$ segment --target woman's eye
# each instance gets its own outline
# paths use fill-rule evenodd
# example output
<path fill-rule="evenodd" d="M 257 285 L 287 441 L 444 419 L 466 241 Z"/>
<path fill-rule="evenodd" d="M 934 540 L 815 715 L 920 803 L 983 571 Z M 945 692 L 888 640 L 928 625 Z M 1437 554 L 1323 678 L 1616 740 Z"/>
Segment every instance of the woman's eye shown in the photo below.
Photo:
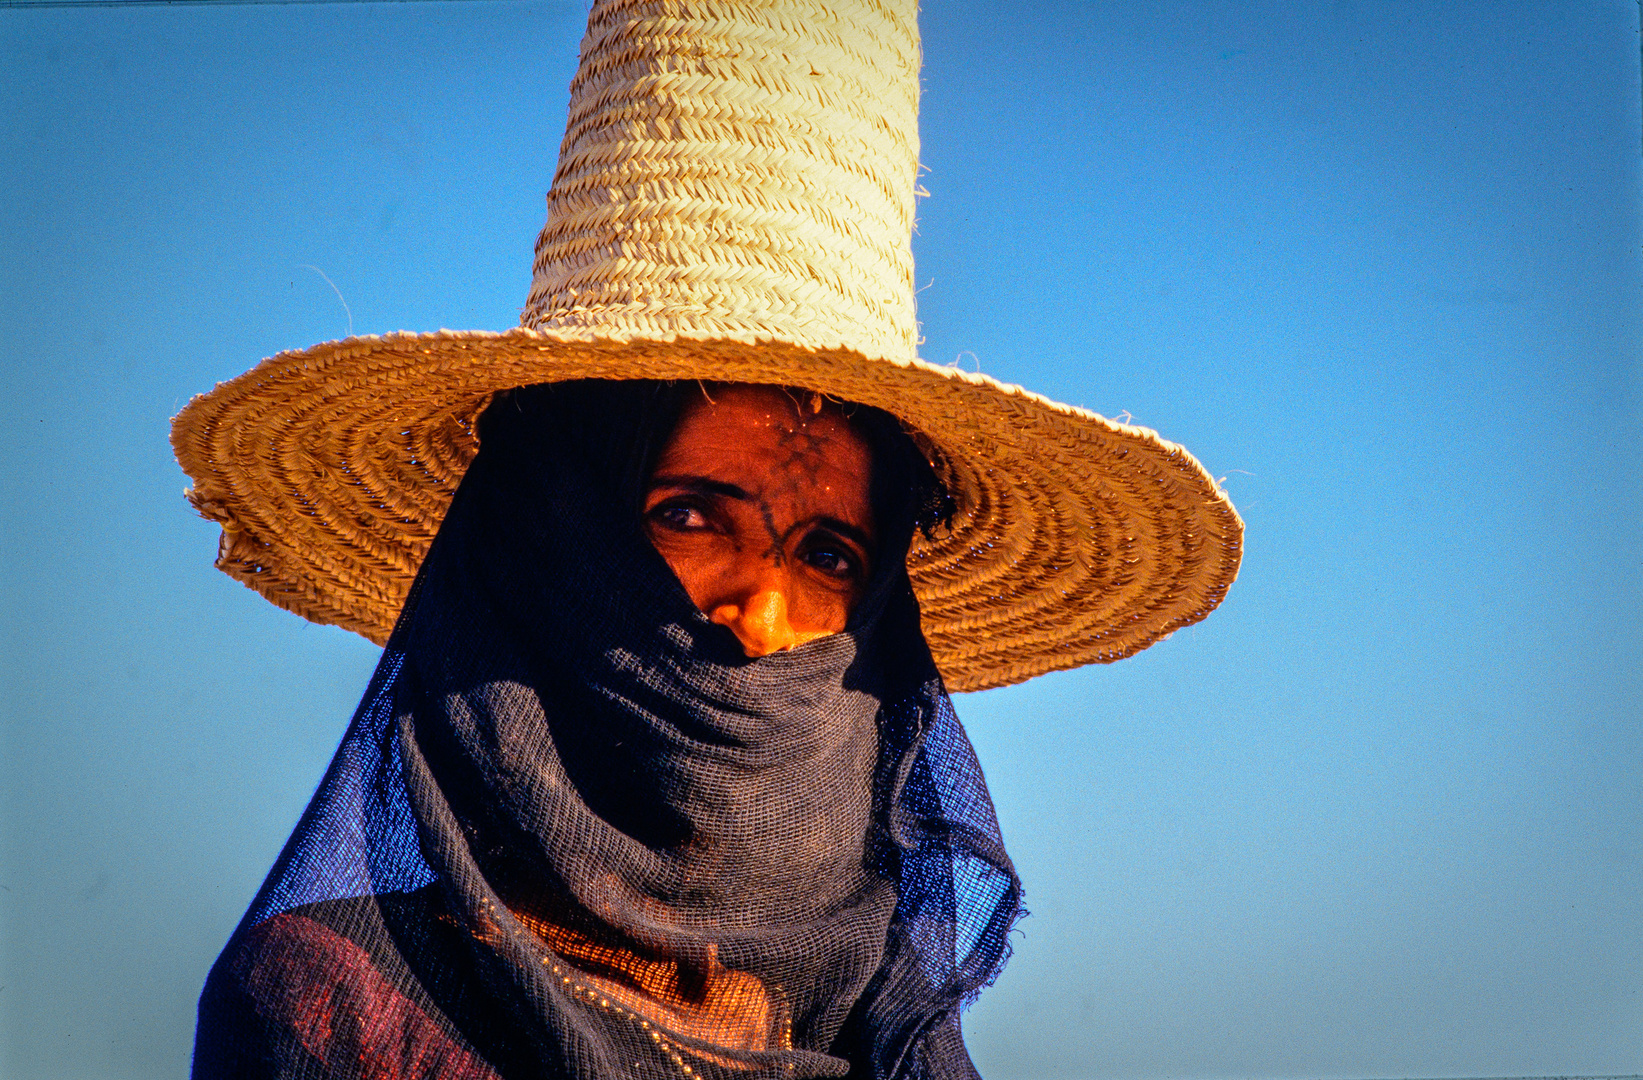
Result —
<path fill-rule="evenodd" d="M 664 503 L 650 510 L 648 517 L 654 522 L 668 528 L 681 531 L 686 531 L 705 528 L 707 523 L 701 510 L 688 504 L 674 503 Z"/>
<path fill-rule="evenodd" d="M 848 578 L 856 575 L 858 568 L 856 559 L 843 550 L 829 546 L 820 546 L 807 551 L 802 557 L 807 564 L 830 576 L 840 578 Z"/>

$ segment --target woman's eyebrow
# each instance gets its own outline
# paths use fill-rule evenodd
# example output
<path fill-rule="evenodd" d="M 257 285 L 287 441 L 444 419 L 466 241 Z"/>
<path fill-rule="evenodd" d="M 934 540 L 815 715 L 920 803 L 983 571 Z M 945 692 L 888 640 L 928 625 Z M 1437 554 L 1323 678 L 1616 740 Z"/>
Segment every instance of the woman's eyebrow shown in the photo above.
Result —
<path fill-rule="evenodd" d="M 673 487 L 745 501 L 751 498 L 748 492 L 736 485 L 706 477 L 685 475 L 659 475 L 652 478 L 651 487 Z"/>
<path fill-rule="evenodd" d="M 873 543 L 867 532 L 860 527 L 830 516 L 820 516 L 796 523 L 788 532 L 788 536 L 799 529 L 817 526 L 827 528 L 856 543 L 867 551 L 873 550 Z"/>

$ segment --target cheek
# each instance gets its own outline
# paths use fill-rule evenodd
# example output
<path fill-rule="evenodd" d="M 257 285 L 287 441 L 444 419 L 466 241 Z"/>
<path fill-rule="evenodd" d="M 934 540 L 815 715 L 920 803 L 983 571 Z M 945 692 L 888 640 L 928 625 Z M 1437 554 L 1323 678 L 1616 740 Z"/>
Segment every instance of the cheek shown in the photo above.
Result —
<path fill-rule="evenodd" d="M 725 536 L 708 531 L 683 533 L 661 528 L 646 528 L 652 545 L 670 568 L 694 604 L 705 612 L 716 602 L 728 576 L 732 573 L 740 554 L 735 544 Z"/>
<path fill-rule="evenodd" d="M 859 588 L 843 591 L 800 579 L 791 585 L 788 597 L 790 619 L 796 630 L 835 633 L 843 630 L 859 596 Z"/>

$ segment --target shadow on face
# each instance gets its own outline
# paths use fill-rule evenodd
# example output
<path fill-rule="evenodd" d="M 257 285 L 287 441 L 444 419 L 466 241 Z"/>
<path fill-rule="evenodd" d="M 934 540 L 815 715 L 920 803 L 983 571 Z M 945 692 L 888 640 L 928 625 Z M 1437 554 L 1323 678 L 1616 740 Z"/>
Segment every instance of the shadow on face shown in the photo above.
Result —
<path fill-rule="evenodd" d="M 749 657 L 765 656 L 843 630 L 870 577 L 876 537 L 869 483 L 872 463 L 870 449 L 835 406 L 818 396 L 805 400 L 777 386 L 733 385 L 691 396 L 655 466 L 643 499 L 645 531 L 698 608 L 714 622 L 732 629 Z"/>

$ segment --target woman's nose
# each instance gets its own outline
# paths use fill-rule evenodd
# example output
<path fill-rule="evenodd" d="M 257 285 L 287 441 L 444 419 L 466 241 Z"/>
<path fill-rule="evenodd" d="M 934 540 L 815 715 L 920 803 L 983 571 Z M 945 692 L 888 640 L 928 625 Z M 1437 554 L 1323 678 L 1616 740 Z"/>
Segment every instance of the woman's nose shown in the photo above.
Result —
<path fill-rule="evenodd" d="M 737 602 L 721 604 L 710 613 L 710 621 L 732 629 L 749 657 L 761 657 L 796 646 L 800 641 L 789 620 L 788 604 L 784 589 L 771 583 L 764 583 Z"/>
<path fill-rule="evenodd" d="M 791 585 L 784 567 L 765 563 L 745 579 L 742 585 L 710 610 L 709 617 L 712 622 L 728 627 L 738 637 L 748 657 L 760 657 L 795 647 L 816 637 L 825 636 L 826 631 L 808 631 L 797 628 L 792 624 L 790 607 Z"/>

